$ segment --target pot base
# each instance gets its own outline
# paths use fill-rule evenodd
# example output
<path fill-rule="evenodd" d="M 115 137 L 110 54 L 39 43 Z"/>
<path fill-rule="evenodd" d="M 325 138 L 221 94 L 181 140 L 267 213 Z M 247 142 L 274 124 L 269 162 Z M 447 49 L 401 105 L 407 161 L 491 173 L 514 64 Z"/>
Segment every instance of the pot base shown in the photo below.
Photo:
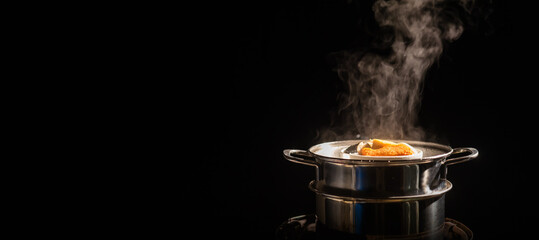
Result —
<path fill-rule="evenodd" d="M 445 193 L 450 190 L 452 185 L 449 181 L 445 180 L 445 188 L 429 194 L 413 196 L 396 196 L 389 198 L 365 198 L 333 195 L 316 189 L 316 181 L 312 181 L 309 188 L 316 193 L 316 212 L 319 222 L 327 229 L 359 235 L 372 236 L 403 236 L 432 235 L 438 232 L 443 228 L 445 216 Z"/>
<path fill-rule="evenodd" d="M 425 234 L 421 235 L 383 236 L 359 236 L 355 234 L 351 234 L 332 230 L 326 228 L 321 224 L 315 214 L 309 214 L 290 218 L 282 223 L 276 230 L 276 239 L 281 240 L 287 239 L 308 240 L 341 239 L 395 239 L 403 240 L 408 239 L 425 240 L 429 239 L 452 240 L 473 240 L 473 232 L 463 224 L 455 220 L 446 217 L 442 228 L 439 232 L 429 235 Z"/>

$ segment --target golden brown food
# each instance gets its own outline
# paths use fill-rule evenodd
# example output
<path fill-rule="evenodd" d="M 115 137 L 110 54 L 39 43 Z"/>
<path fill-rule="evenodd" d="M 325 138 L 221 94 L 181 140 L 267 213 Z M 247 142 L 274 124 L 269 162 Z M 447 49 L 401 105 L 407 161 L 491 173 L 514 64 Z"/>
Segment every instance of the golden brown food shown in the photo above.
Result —
<path fill-rule="evenodd" d="M 402 143 L 394 143 L 394 142 L 377 139 L 373 139 L 371 145 L 363 146 L 360 150 L 358 147 L 358 153 L 362 155 L 371 156 L 397 156 L 410 155 L 414 154 L 414 152 L 409 145 Z"/>

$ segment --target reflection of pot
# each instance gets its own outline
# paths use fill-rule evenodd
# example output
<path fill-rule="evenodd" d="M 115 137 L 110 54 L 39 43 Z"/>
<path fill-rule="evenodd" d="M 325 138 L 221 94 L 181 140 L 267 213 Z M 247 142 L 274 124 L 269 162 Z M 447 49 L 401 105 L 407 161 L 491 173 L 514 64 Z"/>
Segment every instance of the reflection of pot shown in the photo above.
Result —
<path fill-rule="evenodd" d="M 405 239 L 416 239 L 407 237 L 419 236 L 432 236 L 427 239 L 441 239 L 441 231 L 443 227 L 445 219 L 445 193 L 453 187 L 449 181 L 445 180 L 444 187 L 428 194 L 412 196 L 395 196 L 387 198 L 367 198 L 333 195 L 333 193 L 323 192 L 316 188 L 317 184 L 315 180 L 310 183 L 309 188 L 316 193 L 316 212 L 319 222 L 328 229 L 357 234 L 367 237 L 391 236 L 400 239 L 399 237 L 406 237 Z"/>
<path fill-rule="evenodd" d="M 412 196 L 432 193 L 437 189 L 445 189 L 446 166 L 470 160 L 478 156 L 478 151 L 474 148 L 452 148 L 448 146 L 434 143 L 417 141 L 395 141 L 405 143 L 422 152 L 422 156 L 412 158 L 408 156 L 398 157 L 367 157 L 356 154 L 355 150 L 359 140 L 349 140 L 323 143 L 311 147 L 308 151 L 288 149 L 283 151 L 285 158 L 290 161 L 317 167 L 316 182 L 316 188 L 325 191 L 335 192 L 342 195 L 360 194 L 363 198 L 370 197 Z"/>

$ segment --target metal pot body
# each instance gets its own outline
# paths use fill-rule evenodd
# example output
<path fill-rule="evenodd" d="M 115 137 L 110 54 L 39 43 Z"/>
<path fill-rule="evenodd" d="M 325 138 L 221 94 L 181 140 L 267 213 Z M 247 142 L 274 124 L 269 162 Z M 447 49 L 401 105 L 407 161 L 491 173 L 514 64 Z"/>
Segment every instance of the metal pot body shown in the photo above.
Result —
<path fill-rule="evenodd" d="M 439 237 L 445 221 L 445 194 L 451 187 L 451 183 L 447 182 L 445 188 L 430 194 L 407 197 L 402 196 L 390 198 L 362 198 L 332 195 L 318 190 L 314 180 L 310 187 L 316 194 L 316 212 L 319 222 L 325 227 L 329 229 L 341 232 L 349 233 L 370 237 L 390 236 L 397 239 L 418 236 L 432 236 L 427 239 L 436 239 Z"/>
<path fill-rule="evenodd" d="M 363 197 L 370 197 L 381 198 L 393 196 L 412 196 L 432 193 L 434 191 L 444 188 L 448 165 L 464 162 L 477 157 L 478 151 L 473 148 L 459 148 L 453 149 L 448 146 L 433 143 L 414 141 L 404 141 L 416 148 L 420 149 L 425 153 L 421 159 L 409 159 L 397 161 L 366 161 L 350 158 L 344 151 L 358 141 L 340 141 L 320 144 L 312 147 L 308 151 L 291 149 L 284 150 L 284 157 L 290 161 L 316 167 L 316 175 L 317 189 L 324 191 L 338 192 L 337 195 L 344 196 L 354 193 L 359 193 Z"/>
<path fill-rule="evenodd" d="M 387 166 L 365 166 L 350 164 L 341 164 L 333 162 L 323 161 L 318 161 L 319 167 L 318 180 L 319 188 L 333 188 L 333 191 L 342 191 L 341 195 L 350 195 L 346 192 L 353 192 L 357 191 L 361 192 L 363 196 L 376 197 L 380 197 L 408 195 L 409 196 L 428 193 L 440 188 L 446 178 L 446 166 L 443 162 L 443 158 L 438 160 L 424 163 L 415 163 L 407 165 Z"/>

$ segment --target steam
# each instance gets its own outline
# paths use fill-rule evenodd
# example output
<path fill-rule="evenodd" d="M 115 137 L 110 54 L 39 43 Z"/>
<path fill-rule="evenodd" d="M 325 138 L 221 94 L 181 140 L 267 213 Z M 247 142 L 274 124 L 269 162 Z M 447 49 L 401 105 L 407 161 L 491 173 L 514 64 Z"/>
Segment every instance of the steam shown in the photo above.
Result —
<path fill-rule="evenodd" d="M 424 132 L 417 124 L 417 116 L 420 105 L 421 97 L 422 83 L 430 66 L 437 61 L 443 50 L 444 43 L 451 42 L 459 38 L 463 31 L 463 25 L 449 2 L 466 7 L 467 1 L 419 0 L 376 0 L 373 6 L 374 17 L 379 26 L 380 35 L 373 44 L 383 45 L 377 49 L 359 53 L 348 53 L 337 70 L 339 77 L 346 83 L 347 91 L 342 97 L 339 112 L 347 114 L 349 122 L 354 124 L 353 128 L 364 137 L 394 139 L 424 139 Z"/>

